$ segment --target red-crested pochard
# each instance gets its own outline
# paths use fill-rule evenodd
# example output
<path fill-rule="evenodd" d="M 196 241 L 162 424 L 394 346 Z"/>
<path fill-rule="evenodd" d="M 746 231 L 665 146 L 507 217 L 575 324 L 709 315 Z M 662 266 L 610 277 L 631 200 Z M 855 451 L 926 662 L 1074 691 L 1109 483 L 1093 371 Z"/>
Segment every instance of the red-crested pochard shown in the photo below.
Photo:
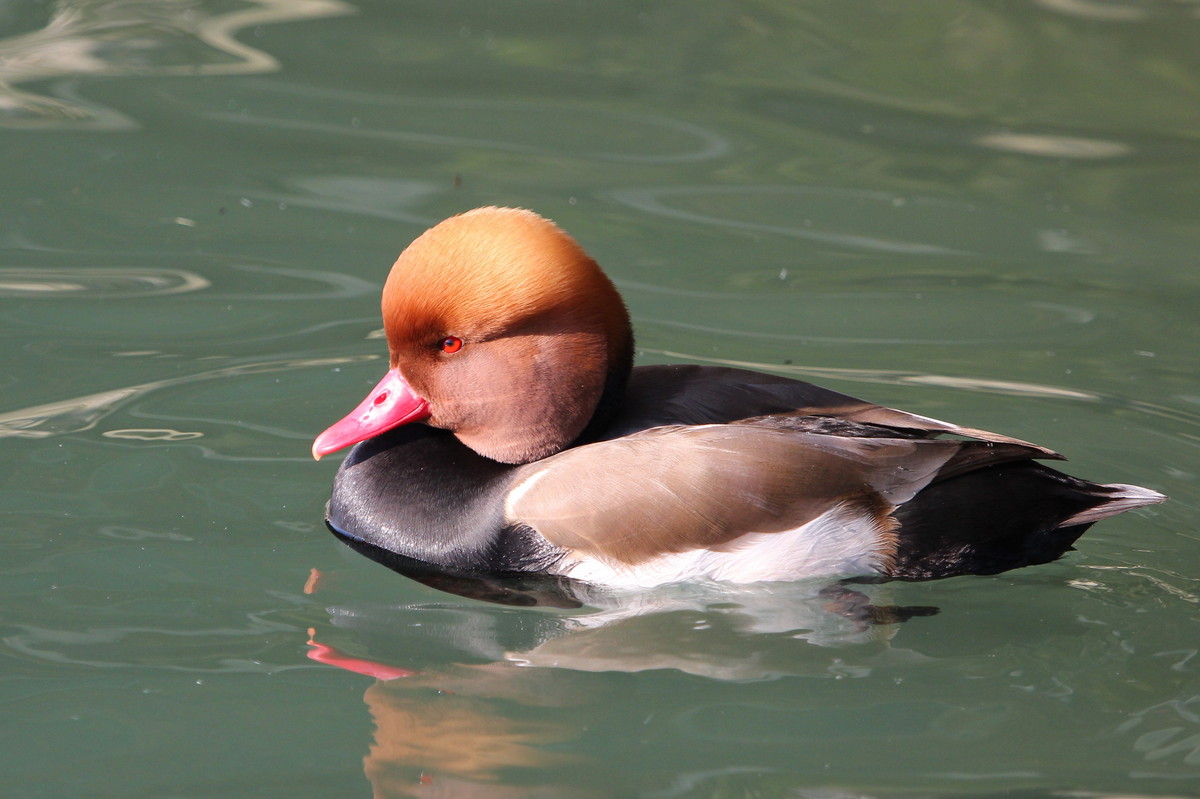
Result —
<path fill-rule="evenodd" d="M 1094 521 L 1166 499 L 1145 487 L 1084 482 L 1035 462 L 1063 456 L 1024 441 L 872 404 L 804 382 L 737 369 L 688 365 L 632 367 L 633 339 L 628 313 L 615 287 L 579 245 L 553 223 L 527 210 L 483 207 L 449 219 L 424 232 L 398 257 L 383 290 L 382 309 L 391 369 L 358 407 L 319 436 L 312 447 L 315 458 L 357 443 L 338 471 L 326 519 L 335 532 L 364 551 L 389 554 L 448 574 L 542 573 L 607 585 L 646 586 L 703 578 L 743 582 L 825 576 L 925 579 L 970 573 L 987 574 L 1058 559 Z"/>

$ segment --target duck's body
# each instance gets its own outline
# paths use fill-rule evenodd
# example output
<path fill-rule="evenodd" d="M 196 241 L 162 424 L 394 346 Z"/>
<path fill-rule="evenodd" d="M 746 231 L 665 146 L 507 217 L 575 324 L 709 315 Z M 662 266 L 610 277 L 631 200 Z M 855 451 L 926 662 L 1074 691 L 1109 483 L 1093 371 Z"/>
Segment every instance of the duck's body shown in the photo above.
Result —
<path fill-rule="evenodd" d="M 480 209 L 435 226 L 400 256 L 384 291 L 384 314 L 393 368 L 357 410 L 317 439 L 317 455 L 360 441 L 339 470 L 327 515 L 330 526 L 368 552 L 391 553 L 453 573 L 535 572 L 602 584 L 646 586 L 702 578 L 743 582 L 835 575 L 922 579 L 969 573 L 993 573 L 1059 558 L 1092 522 L 1131 508 L 1162 501 L 1162 495 L 1133 485 L 1092 485 L 1034 462 L 1060 455 L 1023 441 L 874 405 L 803 382 L 733 368 L 651 365 L 630 370 L 632 339 L 626 312 L 611 284 L 570 238 L 535 214 L 509 209 Z"/>

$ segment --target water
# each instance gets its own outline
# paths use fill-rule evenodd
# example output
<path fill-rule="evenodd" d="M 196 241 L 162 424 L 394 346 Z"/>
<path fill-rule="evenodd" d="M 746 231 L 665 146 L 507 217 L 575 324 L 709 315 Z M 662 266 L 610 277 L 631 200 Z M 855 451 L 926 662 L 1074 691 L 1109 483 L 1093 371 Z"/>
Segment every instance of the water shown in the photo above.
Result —
<path fill-rule="evenodd" d="M 1200 792 L 1200 556 L 1195 523 L 1200 394 L 1196 371 L 1200 181 L 1200 14 L 1192 3 L 1054 0 L 1026 3 L 409 3 L 26 0 L 0 8 L 0 327 L 6 358 L 0 384 L 2 781 L 20 797 L 381 796 L 585 797 L 1194 795 Z M 382 370 L 377 291 L 394 256 L 421 229 L 454 212 L 491 203 L 531 207 L 565 225 L 615 277 L 636 317 L 640 362 L 740 363 L 811 379 L 872 400 L 1036 441 L 1069 454 L 1074 474 L 1156 487 L 1172 501 L 1097 525 L 1062 562 L 994 577 L 830 590 L 826 584 L 666 588 L 599 608 L 534 608 L 483 603 L 414 583 L 344 549 L 320 524 L 336 459 L 311 462 L 310 438 L 354 405 Z"/>

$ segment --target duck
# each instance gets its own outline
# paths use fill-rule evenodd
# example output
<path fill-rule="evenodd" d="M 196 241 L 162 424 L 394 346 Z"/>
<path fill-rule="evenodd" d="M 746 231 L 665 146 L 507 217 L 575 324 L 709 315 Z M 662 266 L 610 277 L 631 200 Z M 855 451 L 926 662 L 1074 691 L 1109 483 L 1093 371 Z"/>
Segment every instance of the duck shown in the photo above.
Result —
<path fill-rule="evenodd" d="M 431 575 L 519 575 L 633 589 L 696 581 L 747 583 L 823 578 L 925 580 L 969 574 L 992 574 L 1057 560 L 1095 521 L 1167 499 L 1155 490 L 1127 484 L 1096 484 L 1045 466 L 1063 455 L 1034 443 L 879 405 L 799 380 L 731 367 L 688 364 L 634 365 L 634 337 L 629 313 L 614 284 L 577 241 L 551 221 L 529 210 L 486 206 L 450 217 L 424 232 L 400 253 L 383 286 L 381 308 L 390 364 L 384 376 L 355 409 L 314 439 L 314 458 L 352 447 L 337 471 L 325 518 L 330 530 L 353 548 L 399 570 Z"/>

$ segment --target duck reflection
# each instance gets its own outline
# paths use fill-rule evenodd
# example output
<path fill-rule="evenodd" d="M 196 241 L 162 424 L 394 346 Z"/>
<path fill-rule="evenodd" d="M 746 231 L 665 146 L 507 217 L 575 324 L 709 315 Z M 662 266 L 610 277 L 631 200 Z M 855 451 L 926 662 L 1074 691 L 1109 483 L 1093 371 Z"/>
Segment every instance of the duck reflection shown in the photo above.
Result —
<path fill-rule="evenodd" d="M 787 676 L 854 677 L 878 665 L 924 659 L 920 655 L 889 644 L 901 621 L 938 612 L 932 607 L 893 607 L 871 597 L 891 590 L 888 586 L 835 584 L 677 585 L 634 594 L 602 593 L 580 582 L 519 577 L 436 574 L 415 563 L 397 561 L 387 564 L 426 584 L 490 604 L 451 600 L 404 604 L 373 603 L 350 599 L 325 607 L 332 625 L 319 633 L 310 631 L 310 659 L 376 678 L 363 695 L 375 725 L 374 741 L 363 763 L 376 797 L 433 796 L 476 797 L 595 797 L 624 795 L 610 760 L 578 754 L 593 749 L 582 740 L 602 729 L 622 738 L 646 729 L 654 708 L 629 701 L 638 691 L 636 673 L 667 669 L 722 682 L 752 682 Z M 315 572 L 305 590 L 338 601 L 337 573 L 318 579 Z M 853 654 L 844 659 L 829 657 L 829 648 L 853 646 Z M 559 784 L 568 773 L 572 784 Z"/>
<path fill-rule="evenodd" d="M 568 788 L 543 779 L 547 769 L 579 765 L 579 756 L 555 751 L 551 748 L 571 741 L 576 731 L 556 718 L 515 718 L 511 708 L 520 707 L 524 716 L 546 699 L 544 682 L 523 680 L 520 670 L 459 667 L 430 678 L 418 677 L 410 681 L 375 682 L 363 693 L 375 725 L 374 740 L 364 760 L 364 771 L 377 797 L 434 796 L 462 797 L 601 796 L 606 794 L 587 788 Z"/>

